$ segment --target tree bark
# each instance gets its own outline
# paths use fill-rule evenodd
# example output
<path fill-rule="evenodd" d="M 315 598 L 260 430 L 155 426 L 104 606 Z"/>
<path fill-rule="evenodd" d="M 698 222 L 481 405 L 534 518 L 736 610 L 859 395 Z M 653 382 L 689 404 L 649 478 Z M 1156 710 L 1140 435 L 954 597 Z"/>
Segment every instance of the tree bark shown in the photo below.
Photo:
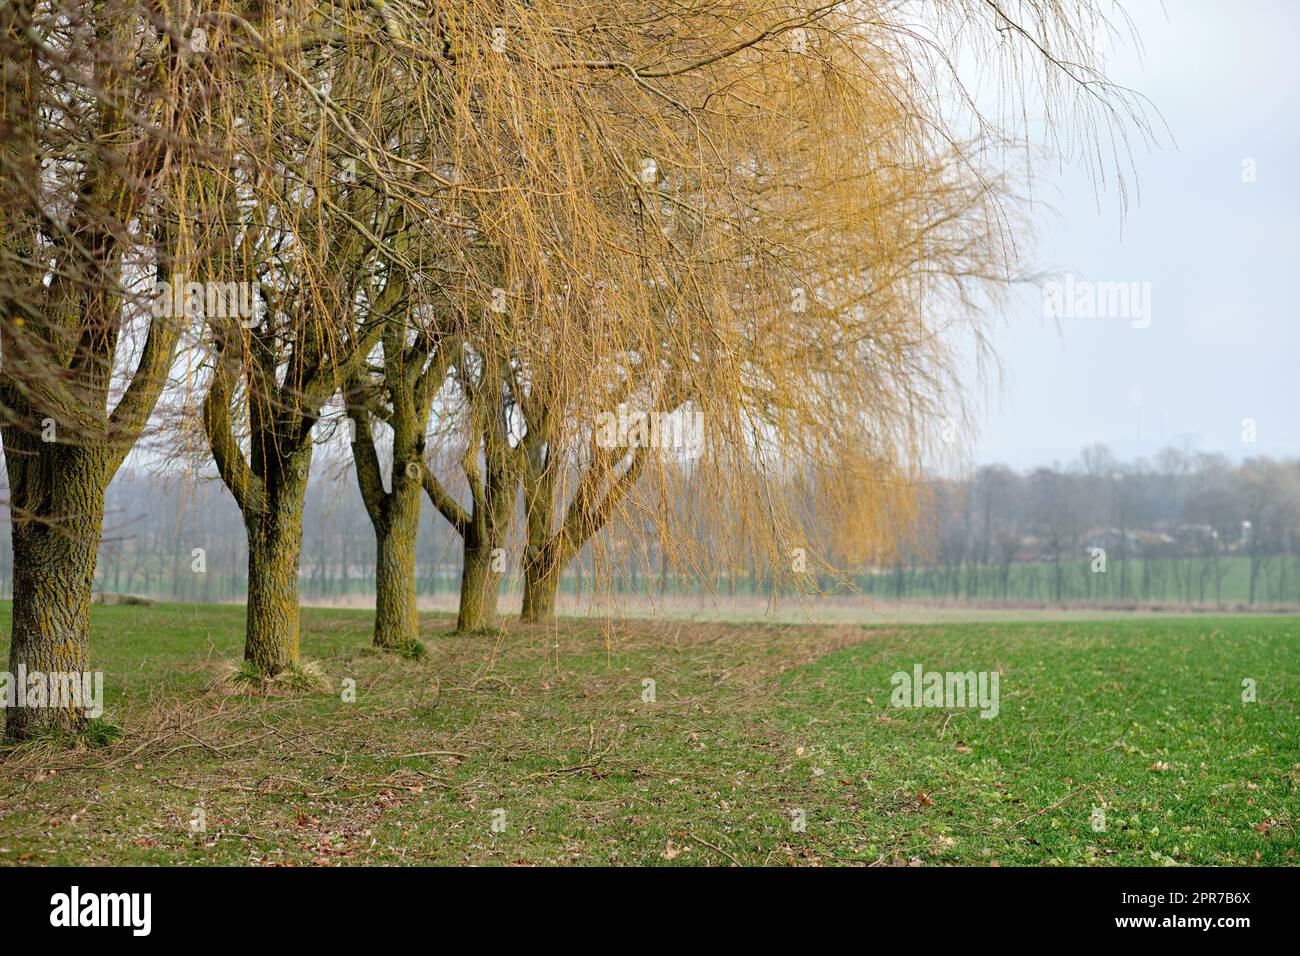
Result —
<path fill-rule="evenodd" d="M 524 572 L 524 606 L 519 615 L 520 619 L 529 624 L 548 624 L 555 621 L 555 596 L 559 593 L 560 581 L 558 566 L 548 574 L 537 564 L 531 564 Z"/>
<path fill-rule="evenodd" d="M 457 627 L 457 631 L 476 631 L 496 626 L 499 591 L 499 580 L 497 572 L 492 569 L 492 551 L 495 546 L 492 535 L 480 535 L 472 531 L 465 538 L 463 553 L 463 567 Z"/>
<path fill-rule="evenodd" d="M 264 675 L 271 677 L 296 665 L 300 655 L 300 621 L 298 567 L 302 538 L 302 509 L 304 488 L 294 496 L 294 489 L 285 489 L 289 494 L 279 499 L 279 507 L 247 517 L 249 581 L 247 603 L 245 659 Z"/>
<path fill-rule="evenodd" d="M 424 431 L 436 382 L 427 375 L 421 383 L 411 383 L 404 378 L 399 364 L 390 363 L 390 379 L 385 385 L 394 410 L 389 423 L 393 430 L 393 462 L 390 482 L 391 490 L 386 490 L 373 438 L 370 412 L 360 398 L 364 383 L 359 375 L 347 384 L 349 416 L 355 424 L 352 448 L 358 486 L 376 537 L 376 606 L 373 647 L 389 650 L 413 647 L 419 640 L 415 574 L 422 488 L 424 484 Z M 385 350 L 402 347 L 385 338 Z"/>
<path fill-rule="evenodd" d="M 415 574 L 421 486 L 418 480 L 408 481 L 397 479 L 389 503 L 388 519 L 384 527 L 376 532 L 377 554 L 376 586 L 377 592 L 374 646 L 388 650 L 412 646 L 419 638 Z"/>
<path fill-rule="evenodd" d="M 313 448 L 311 431 L 317 409 L 298 406 L 275 409 L 267 400 L 250 403 L 250 457 L 246 459 L 231 429 L 230 398 L 240 368 L 231 359 L 226 338 L 219 335 L 217 364 L 203 404 L 203 421 L 217 468 L 243 514 L 248 546 L 248 586 L 244 659 L 260 674 L 270 678 L 297 665 L 300 656 L 299 567 L 303 535 L 302 518 Z"/>
<path fill-rule="evenodd" d="M 524 444 L 526 466 L 523 479 L 527 544 L 523 570 L 524 576 L 524 592 L 520 620 L 526 623 L 550 623 L 554 621 L 557 591 L 564 564 L 558 558 L 559 539 L 553 537 L 557 470 L 549 459 L 548 438 L 543 424 L 533 424 Z"/>
<path fill-rule="evenodd" d="M 43 494 L 24 502 L 25 495 L 16 496 L 11 516 L 14 575 L 12 635 L 8 667 L 13 681 L 19 673 L 85 673 L 89 663 L 89 617 L 107 480 L 104 457 L 90 449 L 52 444 L 43 448 L 35 438 L 12 429 L 6 436 L 5 446 L 11 465 L 29 470 L 22 491 L 31 490 L 32 470 L 44 471 Z M 10 741 L 20 741 L 49 730 L 78 731 L 85 723 L 84 713 L 72 707 L 15 706 L 6 710 L 5 734 Z"/>

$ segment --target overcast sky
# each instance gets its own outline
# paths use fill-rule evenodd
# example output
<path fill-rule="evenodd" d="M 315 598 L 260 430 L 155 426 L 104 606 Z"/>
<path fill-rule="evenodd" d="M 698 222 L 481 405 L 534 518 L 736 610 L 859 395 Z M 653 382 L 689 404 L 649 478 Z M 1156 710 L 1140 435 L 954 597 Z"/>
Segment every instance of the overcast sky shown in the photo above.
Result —
<path fill-rule="evenodd" d="M 978 463 L 1003 462 L 1020 467 L 1071 461 L 1085 445 L 1103 442 L 1125 460 L 1171 445 L 1225 453 L 1235 460 L 1247 455 L 1300 456 L 1300 152 L 1297 133 L 1300 50 L 1300 4 L 1284 0 L 1133 0 L 1128 5 L 1144 45 L 1115 50 L 1108 65 L 1109 77 L 1146 95 L 1169 128 L 1153 152 L 1139 145 L 1133 157 L 1137 191 L 1125 216 L 1114 189 L 1099 195 L 1083 169 L 1039 168 L 1034 183 L 1035 265 L 1088 280 L 1150 283 L 1150 326 L 1141 318 L 1046 318 L 1041 291 L 1019 293 L 994 331 L 994 347 L 1001 360 L 1004 379 L 987 387 L 971 456 Z M 1243 442 L 1243 419 L 1254 419 L 1256 441 Z M 1246 162 L 1253 161 L 1254 182 L 1242 181 Z"/>

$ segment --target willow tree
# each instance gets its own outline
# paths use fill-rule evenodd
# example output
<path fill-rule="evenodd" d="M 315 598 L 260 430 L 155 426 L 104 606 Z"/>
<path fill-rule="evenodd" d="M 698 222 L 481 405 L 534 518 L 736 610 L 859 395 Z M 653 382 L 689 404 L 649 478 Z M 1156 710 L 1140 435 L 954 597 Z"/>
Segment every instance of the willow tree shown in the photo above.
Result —
<path fill-rule="evenodd" d="M 530 46 L 531 55 L 580 76 L 582 108 L 590 113 L 592 164 L 634 173 L 605 183 L 607 242 L 594 257 L 571 256 L 574 272 L 599 277 L 594 300 L 565 302 L 571 317 L 602 310 L 637 318 L 634 327 L 614 326 L 575 362 L 554 342 L 525 362 L 520 399 L 528 537 L 523 612 L 526 621 L 550 618 L 562 568 L 613 518 L 646 531 L 696 570 L 713 557 L 715 539 L 697 533 L 719 514 L 739 532 L 729 539 L 766 553 L 766 564 L 805 586 L 817 580 L 791 552 L 872 561 L 887 557 L 924 494 L 922 467 L 938 452 L 947 421 L 963 416 L 953 348 L 962 334 L 982 342 L 982 326 L 1016 271 L 1015 198 L 993 167 L 1025 132 L 993 123 L 973 103 L 948 59 L 957 37 L 971 31 L 984 62 L 1012 78 L 1013 107 L 1040 93 L 1052 112 L 1052 132 L 1096 144 L 1137 118 L 1135 99 L 1099 74 L 1094 42 L 1110 23 L 1091 9 L 1034 1 L 1011 8 L 954 0 L 937 10 L 937 41 L 906 8 L 861 3 L 829 4 L 813 9 L 702 3 L 670 14 L 651 3 L 581 11 L 556 25 L 563 37 L 598 37 L 600 49 L 577 50 L 567 62 L 545 43 Z M 698 416 L 705 427 L 693 454 L 600 434 L 616 407 L 638 417 Z M 670 510 L 671 489 L 688 485 L 708 513 L 700 520 Z M 608 268 L 631 250 L 638 273 Z M 818 515 L 833 547 L 809 533 Z M 945 92 L 960 104 L 955 119 Z"/>
<path fill-rule="evenodd" d="M 354 375 L 346 386 L 347 411 L 354 426 L 353 457 L 358 484 L 376 535 L 376 609 L 374 645 L 389 649 L 408 650 L 418 641 L 414 572 L 422 492 L 463 541 L 463 562 L 457 630 L 478 630 L 495 624 L 504 541 L 513 514 L 522 472 L 521 450 L 511 436 L 513 399 L 508 369 L 495 361 L 499 353 L 461 325 L 413 320 L 420 310 L 409 308 L 386 322 L 378 364 Z M 456 423 L 455 427 L 438 431 L 444 454 L 456 447 L 469 498 L 463 505 L 425 459 L 431 411 L 441 392 L 440 415 Z M 388 427 L 388 480 L 375 443 L 374 426 L 381 422 Z"/>
<path fill-rule="evenodd" d="M 158 16 L 153 5 L 123 1 L 69 5 L 17 0 L 0 7 L 0 428 L 8 473 L 15 571 L 10 672 L 85 672 L 89 664 L 88 624 L 106 488 L 145 426 L 166 379 L 180 324 L 154 301 L 155 283 L 168 284 L 194 242 L 193 223 L 185 214 L 198 173 L 193 143 L 205 80 L 188 47 L 185 22 Z M 76 731 L 85 718 L 71 706 L 10 708 L 5 728 L 9 739 L 24 739 L 52 727 Z"/>
<path fill-rule="evenodd" d="M 498 598 L 493 565 L 523 485 L 528 519 L 526 615 L 548 616 L 562 566 L 618 511 L 643 512 L 652 505 L 629 498 L 652 462 L 659 489 L 684 480 L 711 487 L 710 506 L 737 515 L 746 538 L 775 558 L 805 536 L 807 496 L 791 495 L 795 474 L 860 552 L 887 547 L 897 517 L 906 514 L 929 437 L 955 403 L 946 307 L 978 330 L 978 300 L 1008 279 L 1010 256 L 996 180 L 982 179 L 981 148 L 996 142 L 977 121 L 973 146 L 959 138 L 922 79 L 945 50 L 925 40 L 893 9 L 848 2 L 802 11 L 760 4 L 699 4 L 685 11 L 629 1 L 604 8 L 509 2 L 444 8 L 428 18 L 417 5 L 394 3 L 350 12 L 344 37 L 278 30 L 263 64 L 278 121 L 243 124 L 275 147 L 250 181 L 288 183 L 268 206 L 286 252 L 257 273 L 277 298 L 273 343 L 335 337 L 315 328 L 343 314 L 346 349 L 319 349 L 305 415 L 292 408 L 286 431 L 301 443 L 326 394 L 394 322 L 376 369 L 357 385 L 382 395 L 376 418 L 409 410 L 388 491 L 376 484 L 369 416 L 360 432 L 358 477 L 380 517 L 400 499 L 403 523 L 412 519 L 407 468 L 428 403 L 432 347 L 415 316 L 430 303 L 458 334 L 435 347 L 457 425 L 442 437 L 457 444 L 470 502 L 461 504 L 427 468 L 420 476 L 435 505 L 465 539 L 460 627 L 490 624 Z M 688 411 L 708 423 L 704 452 L 694 461 L 602 441 L 595 423 L 617 406 L 659 416 Z M 1040 51 L 1073 51 L 1069 21 L 1055 3 L 1029 4 L 1026 27 L 994 8 L 956 2 L 944 6 L 947 21 L 1035 39 L 1049 77 L 1072 70 L 1081 88 L 1096 90 L 1095 75 Z M 392 533 L 386 519 L 376 523 L 382 562 L 399 569 L 413 563 L 410 535 Z M 304 391 L 287 356 L 273 361 L 276 408 L 292 405 Z M 353 186 L 336 185 L 337 142 L 363 160 Z M 662 542 L 680 538 L 662 505 L 656 530 Z M 411 595 L 403 591 L 401 632 L 409 631 Z"/>
<path fill-rule="evenodd" d="M 647 64 L 635 77 L 614 69 L 599 83 L 601 143 L 610 156 L 643 156 L 638 174 L 612 183 L 626 226 L 611 242 L 640 252 L 640 273 L 621 279 L 588 307 L 626 310 L 628 301 L 643 301 L 639 333 L 603 345 L 586 363 L 537 362 L 524 402 L 527 529 L 523 618 L 541 622 L 553 616 L 560 572 L 611 519 L 656 514 L 650 531 L 680 562 L 700 569 L 713 544 L 666 506 L 673 488 L 689 481 L 706 510 L 736 516 L 741 527 L 734 540 L 772 555 L 810 543 L 801 531 L 807 503 L 854 518 L 838 525 L 843 550 L 877 550 L 888 542 L 919 487 L 915 475 L 928 421 L 938 417 L 950 379 L 945 339 L 928 310 L 957 298 L 971 305 L 1010 274 L 996 181 L 983 181 L 957 148 L 934 137 L 934 118 L 911 99 L 897 55 L 853 13 L 758 11 L 743 24 L 754 42 L 737 44 L 706 4 L 669 55 L 627 35 L 627 63 L 668 55 L 673 63 Z M 798 487 L 788 480 L 793 469 L 818 476 Z M 608 435 L 614 415 L 623 434 Z"/>
<path fill-rule="evenodd" d="M 574 311 L 572 303 L 594 300 L 598 284 L 622 273 L 627 280 L 639 274 L 639 252 L 616 249 L 628 230 L 620 212 L 608 209 L 608 180 L 628 175 L 625 157 L 613 168 L 587 160 L 601 134 L 582 85 L 571 71 L 556 68 L 582 43 L 569 28 L 574 12 L 562 4 L 529 4 L 449 10 L 433 20 L 430 68 L 441 81 L 429 90 L 431 122 L 422 141 L 407 140 L 412 160 L 446 170 L 448 181 L 432 200 L 412 255 L 421 255 L 420 275 L 410 277 L 410 304 L 404 313 L 392 316 L 380 353 L 350 390 L 354 417 L 361 417 L 356 453 L 358 477 L 376 522 L 381 565 L 413 566 L 414 534 L 393 536 L 386 515 L 408 491 L 403 462 L 424 437 L 425 421 L 435 407 L 439 418 L 435 440 L 459 452 L 456 481 L 425 466 L 420 479 L 433 505 L 464 539 L 459 628 L 478 629 L 495 621 L 503 554 L 526 466 L 519 410 L 538 364 L 561 364 L 561 377 L 574 378 L 615 343 L 630 341 L 645 313 L 644 302 L 600 313 Z M 372 419 L 392 425 L 393 461 L 387 489 L 370 434 Z M 432 386 L 446 384 L 435 406 Z M 401 18 L 401 5 L 386 8 Z"/>
<path fill-rule="evenodd" d="M 377 535 L 377 597 L 375 643 L 404 648 L 417 638 L 413 573 L 421 487 L 464 542 L 460 628 L 477 630 L 495 620 L 500 550 L 515 508 L 522 469 L 516 440 L 512 438 L 513 376 L 518 354 L 536 351 L 529 343 L 552 333 L 546 317 L 519 310 L 521 280 L 534 289 L 562 284 L 572 248 L 561 241 L 571 221 L 596 230 L 593 202 L 568 179 L 572 154 L 580 147 L 568 81 L 551 70 L 528 66 L 529 37 L 551 31 L 544 8 L 506 7 L 509 36 L 501 32 L 502 9 L 470 7 L 444 10 L 429 19 L 416 7 L 395 3 L 384 8 L 412 45 L 431 51 L 394 94 L 404 102 L 420 102 L 420 128 L 401 137 L 399 149 L 412 167 L 438 170 L 440 177 L 421 208 L 407 216 L 406 263 L 385 262 L 384 274 L 404 287 L 402 305 L 385 311 L 379 345 L 346 384 L 346 402 L 355 425 L 354 455 L 358 482 Z M 467 494 L 465 502 L 424 460 L 435 399 L 442 422 L 436 440 L 457 448 Z M 374 427 L 387 425 L 383 449 L 390 462 L 386 475 Z M 384 190 L 383 203 L 394 204 L 392 190 Z"/>
<path fill-rule="evenodd" d="M 430 410 L 451 421 L 437 440 L 459 446 L 465 504 L 427 467 L 420 475 L 434 505 L 465 540 L 459 627 L 483 627 L 496 617 L 498 566 L 520 487 L 526 508 L 525 617 L 550 616 L 560 570 L 618 512 L 646 511 L 629 497 L 653 462 L 659 488 L 685 480 L 712 485 L 711 507 L 740 516 L 745 538 L 774 555 L 805 535 L 809 491 L 859 551 L 884 548 L 918 490 L 917 472 L 929 432 L 950 404 L 954 384 L 945 326 L 934 311 L 956 304 L 977 329 L 976 300 L 1008 279 L 1010 258 L 997 179 L 984 180 L 977 152 L 989 137 L 959 143 L 920 78 L 942 47 L 922 40 L 893 9 L 846 2 L 803 11 L 761 4 L 705 3 L 683 10 L 630 1 L 600 8 L 509 2 L 444 7 L 421 28 L 419 7 L 398 2 L 380 8 L 389 32 L 428 51 L 394 99 L 416 97 L 433 122 L 401 144 L 408 161 L 447 171 L 424 213 L 418 299 L 388 318 L 399 323 L 354 393 L 369 395 L 357 446 L 358 478 L 376 527 L 381 569 L 413 566 L 413 536 L 391 532 L 393 516 L 412 522 L 410 459 Z M 697 461 L 602 441 L 594 422 L 623 406 L 661 416 L 688 411 L 709 423 L 705 454 Z M 386 490 L 371 435 L 371 417 L 393 423 L 393 465 Z M 413 594 L 385 586 L 403 608 L 396 630 L 377 620 L 376 636 L 411 632 Z M 442 326 L 459 330 L 433 350 L 418 310 L 433 302 Z M 979 18 L 978 5 L 951 2 L 943 12 L 950 24 Z M 1028 5 L 1048 25 L 1065 18 L 1055 3 Z M 1017 25 L 989 5 L 986 33 Z M 662 540 L 678 537 L 663 513 L 656 531 Z M 431 399 L 431 381 L 446 382 L 445 403 Z M 802 496 L 789 494 L 791 474 L 803 474 Z"/>
<path fill-rule="evenodd" d="M 409 305 L 390 311 L 381 334 L 380 361 L 376 369 L 366 368 L 351 377 L 345 387 L 346 408 L 355 433 L 352 443 L 355 470 L 361 495 L 376 535 L 376 606 L 373 645 L 380 648 L 414 652 L 419 632 L 416 605 L 415 563 L 422 491 L 430 481 L 425 460 L 426 433 L 432 404 L 446 381 L 450 357 L 457 354 L 453 332 L 415 319 L 420 312 Z M 389 478 L 387 484 L 374 436 L 374 425 L 381 420 L 391 431 Z M 453 525 L 462 530 L 469 517 L 452 509 Z"/>
<path fill-rule="evenodd" d="M 299 574 L 303 504 L 314 447 L 314 429 L 343 385 L 362 370 L 392 317 L 408 309 L 409 277 L 420 268 L 419 230 L 439 217 L 434 196 L 447 180 L 421 148 L 440 119 L 424 97 L 431 88 L 428 38 L 419 23 L 399 23 L 383 5 L 332 8 L 298 3 L 261 11 L 263 19 L 220 18 L 211 41 L 234 61 L 211 131 L 230 158 L 210 228 L 232 234 L 232 254 L 209 267 L 256 286 L 260 303 L 255 315 L 209 316 L 211 368 L 201 414 L 216 466 L 243 513 L 250 550 L 245 660 L 254 673 L 272 676 L 295 667 L 299 659 Z"/>

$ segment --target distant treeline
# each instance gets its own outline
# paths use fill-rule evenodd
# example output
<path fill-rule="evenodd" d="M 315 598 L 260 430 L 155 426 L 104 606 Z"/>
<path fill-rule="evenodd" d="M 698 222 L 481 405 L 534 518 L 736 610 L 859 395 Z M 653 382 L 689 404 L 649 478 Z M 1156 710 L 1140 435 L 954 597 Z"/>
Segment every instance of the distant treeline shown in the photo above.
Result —
<path fill-rule="evenodd" d="M 893 559 L 835 574 L 809 569 L 818 590 L 833 593 L 860 592 L 876 599 L 1027 603 L 1300 604 L 1300 462 L 1251 458 L 1236 466 L 1219 455 L 1165 451 L 1152 460 L 1122 463 L 1098 445 L 1068 466 L 1018 472 L 1001 465 L 980 467 L 968 479 L 936 482 L 920 527 Z M 110 485 L 104 534 L 96 574 L 96 590 L 195 601 L 242 600 L 246 592 L 247 544 L 239 512 L 222 483 L 200 478 L 167 478 L 128 468 Z M 375 539 L 354 481 L 338 467 L 313 478 L 306 500 L 300 584 L 307 599 L 325 600 L 374 595 Z M 613 571 L 603 586 L 620 594 L 771 596 L 773 578 L 768 557 L 751 558 L 738 567 L 681 571 L 653 544 L 621 559 L 607 551 L 600 559 L 603 570 Z M 417 552 L 417 594 L 456 594 L 459 588 L 461 549 L 455 533 L 433 509 L 424 509 Z M 589 550 L 572 564 L 561 585 L 561 594 L 580 594 L 590 587 L 593 564 Z M 9 594 L 13 572 L 9 522 L 0 522 L 0 593 Z M 513 543 L 503 576 L 503 588 L 516 587 L 520 542 Z M 821 541 L 809 551 L 834 558 L 834 541 Z"/>
<path fill-rule="evenodd" d="M 926 523 L 913 547 L 904 550 L 892 567 L 856 580 L 868 593 L 905 598 L 946 598 L 988 601 L 1079 602 L 1300 603 L 1300 462 L 1250 458 L 1237 465 L 1218 455 L 1166 450 L 1152 459 L 1122 464 L 1103 446 L 1093 446 L 1068 467 L 1038 468 L 1024 474 L 1000 465 L 981 467 L 967 480 L 938 483 Z"/>

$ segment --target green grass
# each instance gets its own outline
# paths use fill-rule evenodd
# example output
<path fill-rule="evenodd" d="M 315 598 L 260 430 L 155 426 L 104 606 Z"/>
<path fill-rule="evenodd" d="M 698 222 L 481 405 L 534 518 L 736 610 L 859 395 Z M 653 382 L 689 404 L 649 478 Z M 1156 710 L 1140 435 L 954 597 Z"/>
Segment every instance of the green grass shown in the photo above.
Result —
<path fill-rule="evenodd" d="M 93 749 L 57 750 L 44 741 L 0 755 L 0 862 L 155 864 L 613 863 L 618 864 L 1294 864 L 1300 764 L 1300 620 L 1274 617 L 863 627 L 568 621 L 555 628 L 506 625 L 500 634 L 452 637 L 447 617 L 423 617 L 423 658 L 370 652 L 370 611 L 304 610 L 303 654 L 323 675 L 325 691 L 234 682 L 242 642 L 243 609 L 235 606 L 95 607 L 92 664 L 105 672 L 106 723 L 126 733 Z M 890 675 L 920 662 L 926 670 L 999 671 L 1000 715 L 984 720 L 973 710 L 891 708 Z M 1242 703 L 1241 681 L 1257 680 L 1258 702 Z M 1095 807 L 1106 810 L 1105 833 L 1089 825 Z M 0 604 L 0 629 L 8 631 L 8 606 Z M 206 830 L 190 832 L 201 808 Z M 651 679 L 656 700 L 642 700 Z"/>

